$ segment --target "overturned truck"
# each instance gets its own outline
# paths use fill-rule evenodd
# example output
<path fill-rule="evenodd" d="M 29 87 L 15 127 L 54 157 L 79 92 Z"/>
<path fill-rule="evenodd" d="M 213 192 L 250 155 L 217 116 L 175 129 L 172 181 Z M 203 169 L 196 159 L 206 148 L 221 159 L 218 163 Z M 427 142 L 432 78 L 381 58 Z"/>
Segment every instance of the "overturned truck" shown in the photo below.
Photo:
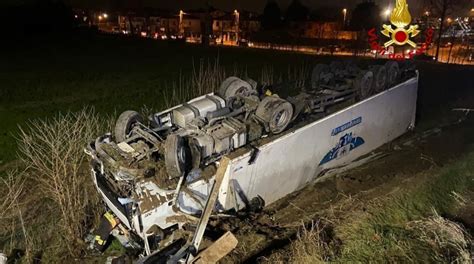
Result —
<path fill-rule="evenodd" d="M 230 77 L 224 80 L 217 94 L 207 94 L 144 119 L 136 111 L 125 111 L 117 120 L 114 133 L 101 136 L 88 146 L 86 152 L 92 157 L 91 164 L 94 183 L 111 213 L 106 214 L 107 224 L 106 233 L 96 237 L 96 244 L 103 245 L 110 231 L 126 246 L 141 251 L 142 262 L 191 262 L 198 252 L 208 219 L 254 208 L 261 208 L 303 187 L 317 178 L 335 171 L 397 137 L 414 127 L 418 80 L 417 70 L 389 60 L 383 65 L 373 65 L 364 70 L 351 63 L 334 62 L 329 65 L 317 64 L 302 87 L 294 87 L 296 83 L 261 86 L 253 80 Z M 298 89 L 298 94 L 282 98 L 273 93 L 282 87 Z"/>

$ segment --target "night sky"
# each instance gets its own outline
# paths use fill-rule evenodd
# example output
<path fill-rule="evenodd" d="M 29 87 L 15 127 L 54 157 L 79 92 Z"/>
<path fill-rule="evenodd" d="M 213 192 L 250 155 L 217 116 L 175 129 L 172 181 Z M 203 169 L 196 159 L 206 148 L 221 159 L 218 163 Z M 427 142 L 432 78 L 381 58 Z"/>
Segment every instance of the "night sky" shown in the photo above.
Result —
<path fill-rule="evenodd" d="M 242 9 L 259 12 L 261 13 L 267 1 L 263 0 L 211 0 L 210 3 L 217 8 L 228 10 L 237 9 Z M 363 2 L 360 0 L 332 0 L 328 1 L 318 0 L 299 0 L 305 5 L 313 9 L 324 6 L 353 8 L 358 3 Z M 174 1 L 163 1 L 161 5 L 169 7 L 169 8 L 178 9 L 182 6 L 186 6 L 186 8 L 194 8 L 204 6 L 207 0 L 178 0 Z M 393 6 L 396 0 L 378 0 L 377 3 L 382 7 L 387 7 L 391 2 Z M 277 0 L 281 8 L 285 9 L 292 0 Z M 418 8 L 420 1 L 409 0 L 409 5 L 414 8 Z M 151 3 L 156 3 L 159 1 L 148 1 Z"/>
<path fill-rule="evenodd" d="M 185 9 L 195 9 L 205 7 L 207 2 L 216 8 L 223 10 L 230 11 L 235 9 L 242 10 L 253 11 L 258 13 L 262 13 L 264 7 L 268 0 L 61 0 L 75 7 L 82 8 L 104 9 L 106 12 L 107 6 L 111 6 L 109 3 L 116 1 L 129 2 L 133 3 L 142 2 L 144 7 L 153 7 L 174 10 Z M 305 5 L 314 10 L 321 7 L 326 7 L 347 8 L 351 11 L 356 5 L 365 0 L 299 0 Z M 424 12 L 423 4 L 427 0 L 407 0 L 412 15 L 418 15 Z M 466 4 L 461 7 L 455 13 L 463 14 L 468 12 L 474 5 L 474 0 L 464 0 Z M 396 0 L 374 0 L 384 11 L 387 7 L 393 8 Z M 0 0 L 0 6 L 3 4 L 17 4 L 40 1 L 42 0 Z M 283 12 L 292 0 L 277 0 Z"/>
<path fill-rule="evenodd" d="M 230 11 L 235 9 L 253 11 L 260 13 L 262 12 L 267 0 L 141 0 L 144 6 L 149 6 L 167 9 L 177 10 L 182 9 L 194 9 L 202 7 L 205 7 L 207 2 L 216 8 Z M 350 9 L 359 3 L 363 0 L 332 0 L 328 1 L 324 0 L 299 0 L 311 9 L 315 9 L 319 7 L 324 7 L 331 6 L 329 7 L 348 8 Z M 69 0 L 73 6 L 93 7 L 102 5 L 111 0 Z M 409 5 L 412 12 L 416 12 L 421 9 L 423 1 L 417 0 L 408 0 Z M 395 4 L 395 0 L 376 0 L 375 2 L 379 4 L 382 9 L 384 9 L 390 5 L 392 6 Z M 291 1 L 291 0 L 276 0 L 284 11 Z"/>

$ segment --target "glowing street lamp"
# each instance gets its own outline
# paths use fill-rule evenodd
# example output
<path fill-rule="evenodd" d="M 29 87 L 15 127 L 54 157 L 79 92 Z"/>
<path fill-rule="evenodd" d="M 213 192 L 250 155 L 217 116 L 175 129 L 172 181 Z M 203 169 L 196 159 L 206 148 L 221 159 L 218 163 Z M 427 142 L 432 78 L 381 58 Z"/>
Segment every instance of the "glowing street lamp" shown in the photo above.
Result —
<path fill-rule="evenodd" d="M 429 10 L 428 12 L 427 10 L 425 13 L 426 16 L 429 16 L 430 14 Z"/>
<path fill-rule="evenodd" d="M 186 13 L 182 10 L 180 10 L 179 13 L 179 32 L 181 35 L 184 31 L 183 26 L 183 17 L 185 14 Z"/>
<path fill-rule="evenodd" d="M 108 14 L 106 13 L 105 13 L 101 16 L 103 16 L 103 18 L 107 19 L 108 18 Z"/>
<path fill-rule="evenodd" d="M 239 29 L 240 17 L 240 13 L 236 10 L 234 10 L 235 19 L 236 33 L 236 43 L 238 43 L 239 39 Z"/>
<path fill-rule="evenodd" d="M 99 21 L 101 21 L 103 18 L 103 16 L 101 15 L 98 16 Z"/>
<path fill-rule="evenodd" d="M 345 8 L 341 11 L 343 11 L 343 26 L 345 26 L 346 22 L 347 9 Z"/>
<path fill-rule="evenodd" d="M 447 22 L 449 25 L 452 21 L 452 19 L 451 18 L 447 18 Z"/>
<path fill-rule="evenodd" d="M 240 13 L 236 10 L 234 10 L 235 20 L 236 18 L 236 23 L 238 26 L 240 15 Z"/>

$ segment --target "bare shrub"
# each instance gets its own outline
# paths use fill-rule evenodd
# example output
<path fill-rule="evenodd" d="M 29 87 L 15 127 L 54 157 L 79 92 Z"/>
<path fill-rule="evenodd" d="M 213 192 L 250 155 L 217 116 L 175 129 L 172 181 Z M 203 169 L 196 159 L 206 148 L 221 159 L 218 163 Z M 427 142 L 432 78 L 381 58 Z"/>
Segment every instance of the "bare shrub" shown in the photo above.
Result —
<path fill-rule="evenodd" d="M 19 174 L 19 170 L 14 170 L 10 171 L 7 171 L 7 175 L 5 179 L 4 178 L 0 178 L 2 189 L 3 198 L 0 202 L 0 229 L 5 229 L 7 225 L 5 223 L 10 219 L 14 218 L 16 214 L 12 212 L 14 212 L 18 206 L 19 199 L 22 194 L 25 180 L 23 177 L 15 177 Z"/>
<path fill-rule="evenodd" d="M 305 86 L 306 84 L 307 77 L 309 76 L 310 69 L 309 65 L 305 63 L 301 63 L 301 65 L 292 67 L 293 66 L 289 66 L 287 72 L 287 80 L 288 80 L 294 81 L 294 87 L 298 87 L 299 88 Z"/>
<path fill-rule="evenodd" d="M 0 203 L 0 233 L 2 237 L 5 237 L 14 233 L 15 233 L 17 226 L 21 228 L 20 234 L 21 234 L 25 251 L 26 258 L 30 260 L 33 252 L 33 244 L 28 233 L 24 220 L 22 211 L 23 207 L 20 202 L 23 198 L 25 194 L 25 182 L 24 171 L 12 170 L 7 172 L 5 178 L 0 179 L 1 185 L 0 191 L 3 195 L 3 199 Z M 14 245 L 10 243 L 10 250 Z"/>
<path fill-rule="evenodd" d="M 193 62 L 193 69 L 192 74 L 188 77 L 184 77 L 180 74 L 179 79 L 167 86 L 171 89 L 164 89 L 162 92 L 163 104 L 163 108 L 166 109 L 207 93 L 216 92 L 225 78 L 231 76 L 236 76 L 242 78 L 248 78 L 247 69 L 234 65 L 230 75 L 226 75 L 225 68 L 220 63 L 218 58 L 212 61 L 208 60 L 200 59 L 198 63 Z M 272 66 L 267 66 L 263 67 L 259 79 L 260 84 L 265 85 L 270 85 L 287 81 L 295 81 L 290 84 L 297 88 L 304 86 L 309 73 L 310 68 L 307 63 L 302 63 L 301 65 L 289 66 L 286 73 L 281 72 L 277 74 Z"/>
<path fill-rule="evenodd" d="M 332 245 L 332 240 L 328 235 L 328 226 L 324 225 L 320 221 L 314 222 L 308 227 L 303 226 L 301 230 L 297 234 L 297 239 L 290 245 L 289 252 L 289 263 L 322 263 L 328 261 L 335 256 L 334 249 L 334 245 Z"/>
<path fill-rule="evenodd" d="M 191 76 L 190 87 L 196 95 L 200 95 L 216 91 L 216 89 L 220 86 L 221 82 L 225 79 L 225 72 L 224 68 L 220 65 L 218 57 L 212 64 L 208 59 L 207 64 L 202 58 L 199 62 L 199 67 L 197 68 L 193 61 L 193 72 Z M 239 70 L 234 66 L 234 75 L 239 75 Z"/>
<path fill-rule="evenodd" d="M 275 76 L 273 67 L 270 67 L 266 66 L 262 68 L 262 70 L 260 78 L 260 83 L 264 84 L 265 85 L 269 85 L 274 83 L 274 78 Z"/>
<path fill-rule="evenodd" d="M 44 203 L 48 203 L 59 214 L 52 217 L 56 222 L 51 223 L 56 229 L 62 241 L 58 241 L 62 247 L 66 248 L 71 257 L 79 256 L 84 247 L 83 236 L 97 216 L 96 207 L 98 203 L 98 198 L 91 181 L 83 148 L 91 140 L 103 129 L 98 116 L 91 108 L 86 108 L 76 113 L 69 113 L 46 120 L 33 120 L 26 127 L 20 129 L 19 144 L 19 155 L 21 160 L 26 168 L 28 185 L 35 188 L 28 191 L 42 198 Z"/>
<path fill-rule="evenodd" d="M 218 57 L 212 62 L 209 60 L 206 61 L 201 59 L 197 65 L 193 62 L 193 70 L 191 75 L 187 78 L 183 77 L 180 73 L 179 79 L 175 82 L 174 82 L 168 87 L 172 88 L 163 90 L 164 105 L 163 106 L 165 109 L 182 103 L 198 96 L 217 91 L 221 83 L 226 78 L 225 69 L 220 64 Z M 234 71 L 234 75 L 238 75 L 240 72 L 235 66 Z"/>
<path fill-rule="evenodd" d="M 408 223 L 408 229 L 413 231 L 417 236 L 417 240 L 426 244 L 429 245 L 433 254 L 432 256 L 436 262 L 443 263 L 471 263 L 470 247 L 472 246 L 472 238 L 461 225 L 440 216 L 435 212 L 435 215 L 431 217 L 416 221 L 412 221 Z"/>

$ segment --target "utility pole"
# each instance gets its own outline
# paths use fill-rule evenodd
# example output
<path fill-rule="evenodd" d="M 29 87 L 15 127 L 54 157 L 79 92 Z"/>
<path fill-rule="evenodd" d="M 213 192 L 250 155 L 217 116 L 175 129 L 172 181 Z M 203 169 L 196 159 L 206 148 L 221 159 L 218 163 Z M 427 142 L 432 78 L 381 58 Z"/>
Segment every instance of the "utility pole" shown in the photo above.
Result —
<path fill-rule="evenodd" d="M 441 21 L 439 29 L 437 44 L 435 58 L 436 62 L 440 61 L 439 60 L 439 53 L 441 42 L 442 34 L 444 27 L 444 19 L 445 19 L 448 6 L 448 0 L 442 0 L 442 6 Z"/>

